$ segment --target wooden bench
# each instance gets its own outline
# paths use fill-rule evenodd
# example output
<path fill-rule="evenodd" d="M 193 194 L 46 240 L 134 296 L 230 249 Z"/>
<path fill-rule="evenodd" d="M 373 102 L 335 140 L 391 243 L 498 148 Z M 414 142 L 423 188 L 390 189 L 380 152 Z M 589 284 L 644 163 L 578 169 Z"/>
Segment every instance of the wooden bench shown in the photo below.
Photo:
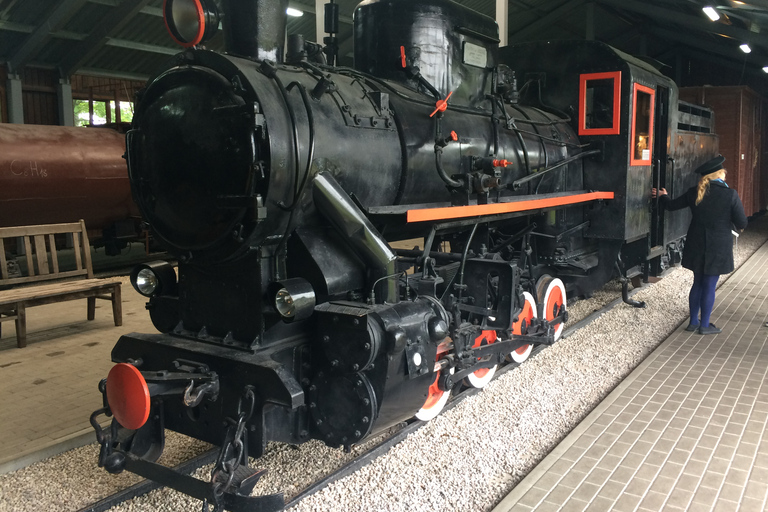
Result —
<path fill-rule="evenodd" d="M 115 327 L 122 325 L 121 284 L 120 279 L 94 279 L 89 242 L 84 221 L 76 223 L 42 225 L 0 228 L 0 287 L 35 284 L 32 286 L 15 287 L 0 291 L 0 323 L 15 320 L 17 343 L 19 348 L 26 347 L 26 308 L 87 297 L 87 318 L 92 321 L 95 316 L 95 299 L 111 300 Z M 27 275 L 10 275 L 6 256 L 7 240 L 14 240 L 25 248 Z M 59 259 L 54 235 L 71 234 L 74 248 L 74 270 L 60 270 Z"/>

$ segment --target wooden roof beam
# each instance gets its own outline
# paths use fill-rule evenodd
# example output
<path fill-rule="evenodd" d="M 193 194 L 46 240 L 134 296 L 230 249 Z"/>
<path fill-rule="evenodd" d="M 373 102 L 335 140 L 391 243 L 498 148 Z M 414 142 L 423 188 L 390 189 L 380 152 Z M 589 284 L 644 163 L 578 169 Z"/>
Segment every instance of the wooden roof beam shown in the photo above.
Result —
<path fill-rule="evenodd" d="M 51 37 L 51 33 L 60 30 L 80 9 L 88 0 L 60 0 L 48 17 L 42 21 L 13 55 L 8 61 L 9 71 L 12 73 L 18 73 L 28 62 L 36 57 Z"/>
<path fill-rule="evenodd" d="M 148 4 L 151 0 L 123 0 L 120 5 L 113 9 L 106 17 L 96 24 L 93 30 L 86 39 L 79 43 L 74 51 L 70 52 L 61 64 L 60 68 L 62 77 L 69 77 L 86 64 L 110 39 L 109 35 L 121 29 L 128 23 Z"/>
<path fill-rule="evenodd" d="M 600 3 L 612 6 L 616 9 L 634 12 L 656 20 L 676 23 L 688 27 L 707 33 L 720 34 L 730 37 L 742 43 L 746 42 L 754 47 L 759 47 L 768 51 L 765 35 L 723 24 L 710 22 L 702 17 L 689 15 L 681 12 L 634 0 L 596 0 Z"/>
<path fill-rule="evenodd" d="M 510 34 L 509 45 L 525 41 L 542 29 L 552 24 L 561 19 L 575 9 L 584 5 L 587 0 L 570 0 L 563 3 L 544 16 L 514 33 Z"/>

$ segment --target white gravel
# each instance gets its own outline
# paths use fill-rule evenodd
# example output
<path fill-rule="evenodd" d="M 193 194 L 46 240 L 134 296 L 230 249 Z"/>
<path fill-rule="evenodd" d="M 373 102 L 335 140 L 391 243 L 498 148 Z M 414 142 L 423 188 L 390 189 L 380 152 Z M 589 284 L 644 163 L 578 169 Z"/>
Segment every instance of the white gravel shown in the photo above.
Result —
<path fill-rule="evenodd" d="M 639 291 L 633 298 L 647 301 L 648 308 L 637 309 L 621 304 L 589 325 L 492 382 L 485 390 L 434 419 L 374 462 L 297 504 L 292 511 L 366 510 L 377 511 L 481 511 L 491 509 L 607 394 L 687 317 L 687 294 L 693 275 L 682 268 L 670 272 L 664 279 Z M 136 482 L 137 477 L 127 474 L 113 476 L 96 467 L 98 448 L 91 444 L 0 477 L 0 511 L 72 511 Z M 270 471 L 255 488 L 255 495 L 284 491 L 288 499 L 322 475 L 328 474 L 365 449 L 365 445 L 348 454 L 313 441 L 299 447 L 271 443 L 267 455 L 252 464 Z M 163 511 L 200 510 L 200 502 L 168 489 L 161 489 L 112 509 L 116 511 Z M 754 220 L 739 240 L 736 258 L 738 266 L 768 239 L 768 216 Z M 178 435 L 169 435 L 163 463 L 173 465 L 206 449 L 210 446 Z M 571 321 L 576 321 L 621 295 L 617 283 L 611 283 L 602 291 L 569 307 Z M 198 476 L 207 476 L 211 467 L 200 469 Z"/>

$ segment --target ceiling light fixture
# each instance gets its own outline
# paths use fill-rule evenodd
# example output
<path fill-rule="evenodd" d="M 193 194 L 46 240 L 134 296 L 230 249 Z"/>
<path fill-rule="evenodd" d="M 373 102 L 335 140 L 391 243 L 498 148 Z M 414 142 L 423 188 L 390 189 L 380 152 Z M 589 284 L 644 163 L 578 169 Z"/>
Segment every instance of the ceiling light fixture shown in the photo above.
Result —
<path fill-rule="evenodd" d="M 285 13 L 289 16 L 295 17 L 299 17 L 303 16 L 304 12 L 300 10 L 293 8 L 288 7 Z"/>
<path fill-rule="evenodd" d="M 741 45 L 740 44 L 740 48 L 743 52 L 748 54 L 749 53 L 752 51 L 750 46 L 746 43 L 745 43 Z"/>
<path fill-rule="evenodd" d="M 761 69 L 766 73 L 768 73 L 768 66 L 766 66 Z"/>
<path fill-rule="evenodd" d="M 716 21 L 720 19 L 720 15 L 717 12 L 715 8 L 710 6 L 707 6 L 702 9 L 705 14 L 709 17 L 712 22 Z"/>

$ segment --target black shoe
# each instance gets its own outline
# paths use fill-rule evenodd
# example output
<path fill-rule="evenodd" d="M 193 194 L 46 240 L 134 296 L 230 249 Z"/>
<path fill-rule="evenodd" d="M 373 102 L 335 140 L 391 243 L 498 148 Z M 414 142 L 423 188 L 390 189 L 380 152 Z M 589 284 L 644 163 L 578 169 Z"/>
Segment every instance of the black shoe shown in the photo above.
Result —
<path fill-rule="evenodd" d="M 716 327 L 714 324 L 710 323 L 711 324 L 707 327 L 701 326 L 698 328 L 698 333 L 702 335 L 715 334 L 721 333 L 722 329 Z"/>
<path fill-rule="evenodd" d="M 685 331 L 692 332 L 697 330 L 700 326 L 699 324 L 693 325 L 695 324 L 689 324 L 685 329 Z"/>

